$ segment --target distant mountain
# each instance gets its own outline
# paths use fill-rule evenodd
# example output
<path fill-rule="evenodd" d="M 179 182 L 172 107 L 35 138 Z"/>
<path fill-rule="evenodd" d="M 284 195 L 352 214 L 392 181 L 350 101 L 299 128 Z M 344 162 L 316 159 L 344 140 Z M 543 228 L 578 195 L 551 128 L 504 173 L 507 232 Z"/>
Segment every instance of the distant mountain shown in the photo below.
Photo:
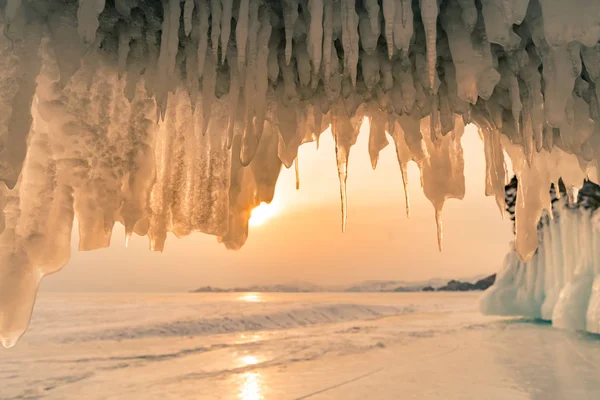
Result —
<path fill-rule="evenodd" d="M 213 292 L 217 293 L 230 292 L 260 292 L 265 293 L 272 292 L 295 293 L 318 292 L 330 291 L 326 288 L 309 282 L 290 282 L 292 283 L 268 285 L 253 285 L 246 287 L 237 287 L 224 289 L 209 286 L 201 287 L 190 292 L 199 293 Z"/>
<path fill-rule="evenodd" d="M 484 290 L 494 282 L 495 275 L 482 279 L 474 278 L 459 280 L 449 280 L 440 278 L 436 278 L 425 281 L 412 282 L 408 281 L 382 280 L 369 280 L 350 285 L 326 286 L 322 286 L 303 281 L 269 285 L 253 285 L 245 287 L 226 288 L 222 288 L 207 286 L 190 291 L 196 293 L 216 293 L 239 292 L 258 292 L 267 293 L 271 292 L 290 293 L 333 292 L 355 292 L 353 293 L 394 292 L 443 291 L 453 291 Z"/>
<path fill-rule="evenodd" d="M 454 280 L 449 281 L 446 285 L 437 289 L 437 291 L 466 291 L 485 290 L 494 284 L 496 278 L 496 274 L 494 274 L 479 280 L 473 284 L 473 283 Z"/>
<path fill-rule="evenodd" d="M 383 281 L 369 280 L 356 284 L 354 284 L 344 289 L 345 292 L 387 292 L 394 291 L 397 287 L 402 286 L 409 286 L 411 282 L 389 280 L 391 281 Z"/>
<path fill-rule="evenodd" d="M 388 281 L 381 281 L 371 280 L 352 285 L 346 288 L 344 291 L 349 292 L 404 292 L 419 291 L 428 286 L 438 287 L 443 285 L 448 281 L 445 279 L 436 278 L 425 281 L 419 281 L 415 282 L 405 281 L 396 281 L 392 280 Z"/>
<path fill-rule="evenodd" d="M 215 288 L 210 286 L 205 286 L 193 290 L 190 292 L 195 293 L 205 293 L 224 292 L 231 292 L 234 290 L 228 289 Z"/>

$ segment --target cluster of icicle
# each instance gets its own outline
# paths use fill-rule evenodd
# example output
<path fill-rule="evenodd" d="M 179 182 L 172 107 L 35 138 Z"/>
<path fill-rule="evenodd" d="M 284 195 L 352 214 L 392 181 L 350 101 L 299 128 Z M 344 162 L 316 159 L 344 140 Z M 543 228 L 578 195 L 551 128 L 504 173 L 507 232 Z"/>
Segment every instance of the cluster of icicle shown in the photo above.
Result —
<path fill-rule="evenodd" d="M 540 243 L 537 251 L 530 260 L 526 262 L 520 259 L 514 248 L 506 255 L 503 266 L 494 285 L 484 295 L 480 304 L 483 312 L 489 314 L 526 316 L 551 321 L 554 326 L 565 329 L 587 331 L 600 334 L 600 246 L 600 215 L 598 209 L 600 205 L 600 187 L 588 181 L 579 194 L 579 202 L 576 196 L 560 197 L 561 192 L 552 190 L 553 212 L 545 214 L 540 223 L 538 234 Z M 514 183 L 507 191 L 507 203 L 514 203 Z"/>
<path fill-rule="evenodd" d="M 464 196 L 463 159 L 460 140 L 465 123 L 477 123 L 486 146 L 486 195 L 494 195 L 501 211 L 504 207 L 505 147 L 515 145 L 513 164 L 521 182 L 522 200 L 517 208 L 517 252 L 527 260 L 537 247 L 536 225 L 543 209 L 548 207 L 547 187 L 561 176 L 569 186 L 578 187 L 600 157 L 600 1 L 594 0 L 69 0 L 0 0 L 0 182 L 0 322 L 0 339 L 5 346 L 13 345 L 27 327 L 40 278 L 61 269 L 68 261 L 74 216 L 79 222 L 80 250 L 108 247 L 114 222 L 121 222 L 128 234 L 148 235 L 151 249 L 162 250 L 168 231 L 180 236 L 196 231 L 215 235 L 230 248 L 239 248 L 246 240 L 248 215 L 254 206 L 271 200 L 281 165 L 292 166 L 300 144 L 316 140 L 329 126 L 335 139 L 344 226 L 346 219 L 346 182 L 348 157 L 365 116 L 370 122 L 369 152 L 374 166 L 389 137 L 394 141 L 406 186 L 406 163 L 414 160 L 422 170 L 422 188 L 435 207 L 441 246 L 441 211 L 445 200 Z"/>

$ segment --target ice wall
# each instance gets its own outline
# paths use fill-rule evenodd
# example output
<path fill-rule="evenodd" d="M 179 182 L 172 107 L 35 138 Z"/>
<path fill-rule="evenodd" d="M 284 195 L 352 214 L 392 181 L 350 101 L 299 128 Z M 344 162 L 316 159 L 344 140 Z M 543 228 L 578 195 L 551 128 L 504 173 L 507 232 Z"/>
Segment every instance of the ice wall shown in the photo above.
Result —
<path fill-rule="evenodd" d="M 229 248 L 240 248 L 246 239 L 248 218 L 252 207 L 271 200 L 281 166 L 292 167 L 300 144 L 316 140 L 329 126 L 335 139 L 342 214 L 342 230 L 346 224 L 347 161 L 364 117 L 370 120 L 369 152 L 374 168 L 380 151 L 393 139 L 406 188 L 406 164 L 414 160 L 422 170 L 422 187 L 435 208 L 440 249 L 442 244 L 442 210 L 445 199 L 464 196 L 463 159 L 460 140 L 465 123 L 477 123 L 486 146 L 486 194 L 495 197 L 501 211 L 504 207 L 505 149 L 509 152 L 522 185 L 522 200 L 517 207 L 516 249 L 522 258 L 530 259 L 537 246 L 536 224 L 544 208 L 549 208 L 548 186 L 562 177 L 574 191 L 589 174 L 594 178 L 600 151 L 600 3 L 596 0 L 117 0 L 0 0 L 0 210 L 0 342 L 11 346 L 26 329 L 40 278 L 61 269 L 68 262 L 73 218 L 79 221 L 79 249 L 90 250 L 108 246 L 115 221 L 122 224 L 128 234 L 147 235 L 152 250 L 162 250 L 168 232 L 181 236 L 197 231 L 215 235 Z"/>
<path fill-rule="evenodd" d="M 527 316 L 551 321 L 554 326 L 562 328 L 600 333 L 600 247 L 596 245 L 600 242 L 599 210 L 600 187 L 588 181 L 579 195 L 579 199 L 576 203 L 566 197 L 558 198 L 553 188 L 551 193 L 554 202 L 552 218 L 546 213 L 541 219 L 538 230 L 539 246 L 536 252 L 528 262 L 520 259 L 513 245 L 505 258 L 502 269 L 498 274 L 495 284 L 485 292 L 480 305 L 485 314 Z M 507 192 L 508 201 L 514 203 L 515 185 L 512 185 Z"/>

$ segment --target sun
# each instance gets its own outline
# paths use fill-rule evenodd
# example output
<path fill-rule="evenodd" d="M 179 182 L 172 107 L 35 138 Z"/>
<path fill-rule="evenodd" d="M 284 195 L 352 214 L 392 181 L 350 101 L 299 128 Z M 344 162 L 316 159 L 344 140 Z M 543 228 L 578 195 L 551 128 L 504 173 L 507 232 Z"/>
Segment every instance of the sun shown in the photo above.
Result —
<path fill-rule="evenodd" d="M 261 204 L 254 208 L 251 212 L 250 218 L 248 222 L 250 226 L 258 226 L 263 225 L 267 221 L 277 214 L 277 210 L 276 206 L 272 203 L 268 204 L 263 201 Z"/>

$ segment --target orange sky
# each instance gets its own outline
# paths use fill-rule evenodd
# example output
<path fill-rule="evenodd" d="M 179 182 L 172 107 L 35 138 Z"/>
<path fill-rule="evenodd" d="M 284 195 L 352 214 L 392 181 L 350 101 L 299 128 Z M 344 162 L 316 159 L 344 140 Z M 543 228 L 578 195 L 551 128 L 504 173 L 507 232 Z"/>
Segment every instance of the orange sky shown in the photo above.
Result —
<path fill-rule="evenodd" d="M 499 269 L 512 236 L 510 220 L 502 220 L 493 197 L 484 197 L 484 178 L 485 164 L 482 144 L 473 126 L 467 128 L 463 140 L 467 192 L 464 201 L 448 200 L 444 208 L 444 252 L 438 253 L 433 208 L 422 193 L 418 169 L 413 163 L 409 167 L 412 214 L 410 219 L 406 219 L 401 177 L 393 144 L 382 151 L 377 170 L 372 170 L 367 150 L 368 134 L 364 125 L 357 144 L 351 151 L 348 182 L 348 222 L 346 234 L 340 231 L 340 200 L 333 140 L 331 134 L 323 133 L 318 152 L 314 143 L 307 143 L 299 149 L 301 190 L 296 191 L 294 169 L 282 170 L 273 204 L 274 215 L 263 225 L 251 227 L 248 241 L 241 251 L 228 251 L 212 236 L 197 233 L 184 239 L 168 238 L 164 254 L 149 252 L 147 238 L 134 236 L 129 248 L 125 248 L 123 230 L 120 225 L 115 226 L 111 248 L 89 252 L 77 252 L 75 237 L 71 262 L 59 273 L 45 278 L 41 290 L 74 291 L 183 291 L 206 285 L 226 287 L 301 280 L 324 284 L 344 284 L 370 279 L 418 280 L 434 277 L 464 277 L 495 272 Z"/>

